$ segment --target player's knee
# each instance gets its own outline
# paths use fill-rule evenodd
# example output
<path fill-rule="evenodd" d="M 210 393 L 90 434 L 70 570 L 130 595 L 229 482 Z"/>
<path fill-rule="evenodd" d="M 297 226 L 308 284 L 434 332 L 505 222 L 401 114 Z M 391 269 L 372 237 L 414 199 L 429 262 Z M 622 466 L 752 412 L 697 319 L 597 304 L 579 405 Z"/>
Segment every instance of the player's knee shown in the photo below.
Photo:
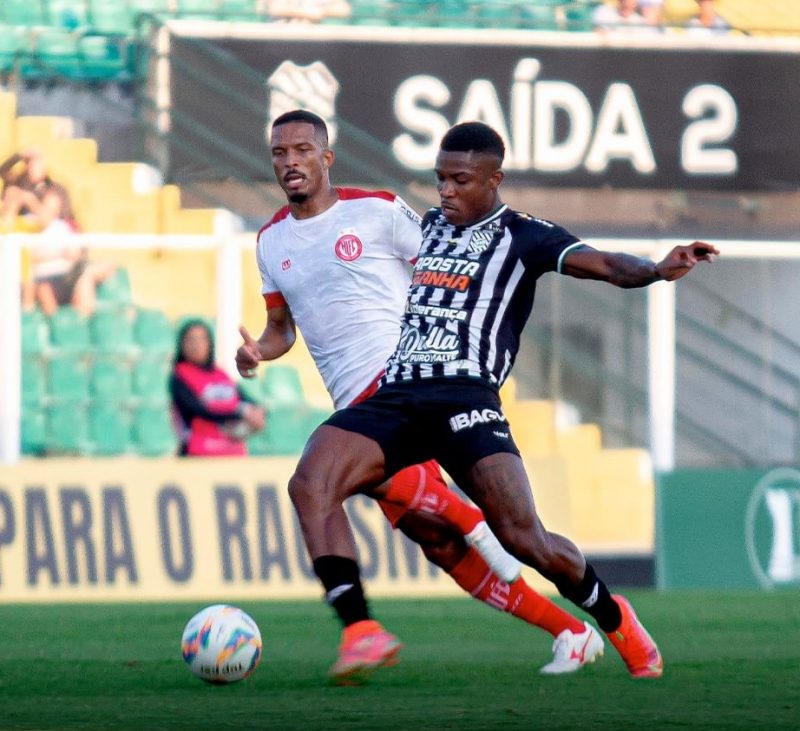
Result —
<path fill-rule="evenodd" d="M 509 523 L 493 528 L 498 538 L 508 552 L 521 559 L 538 570 L 551 564 L 556 559 L 549 541 L 547 533 L 535 523 L 526 523 Z"/>
<path fill-rule="evenodd" d="M 325 495 L 324 491 L 312 485 L 312 482 L 304 473 L 297 471 L 290 479 L 288 486 L 288 492 L 291 500 L 296 510 L 301 514 L 307 509 L 312 506 L 324 507 L 325 501 Z"/>

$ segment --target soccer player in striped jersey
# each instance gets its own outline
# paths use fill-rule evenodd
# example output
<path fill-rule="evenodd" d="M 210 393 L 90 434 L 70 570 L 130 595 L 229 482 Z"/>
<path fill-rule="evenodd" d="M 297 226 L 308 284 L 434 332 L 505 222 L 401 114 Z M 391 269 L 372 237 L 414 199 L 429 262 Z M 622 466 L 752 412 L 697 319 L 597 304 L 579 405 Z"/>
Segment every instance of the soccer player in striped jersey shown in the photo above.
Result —
<path fill-rule="evenodd" d="M 498 391 L 514 364 L 523 327 L 533 308 L 536 279 L 548 272 L 607 282 L 622 288 L 643 287 L 662 280 L 673 281 L 689 273 L 697 263 L 712 260 L 718 249 L 703 242 L 675 247 L 659 262 L 622 253 L 599 252 L 554 223 L 509 209 L 500 199 L 504 145 L 495 129 L 474 121 L 453 126 L 442 139 L 435 166 L 441 205 L 427 212 L 422 222 L 423 240 L 409 289 L 399 343 L 388 361 L 378 393 L 361 403 L 336 412 L 312 435 L 289 486 L 311 556 L 352 556 L 354 551 L 341 501 L 356 491 L 365 492 L 405 466 L 435 458 L 482 510 L 488 523 L 506 549 L 554 583 L 562 595 L 591 615 L 623 658 L 632 677 L 660 677 L 664 668 L 659 650 L 624 597 L 612 594 L 572 541 L 547 530 L 537 514 L 527 474 L 502 411 Z"/>
<path fill-rule="evenodd" d="M 411 268 L 421 242 L 420 218 L 401 198 L 389 193 L 332 187 L 328 174 L 335 155 L 328 147 L 326 123 L 314 114 L 298 110 L 275 119 L 270 137 L 274 171 L 289 201 L 258 234 L 257 256 L 267 308 L 267 326 L 257 341 L 243 328 L 244 344 L 237 353 L 237 367 L 243 376 L 252 377 L 257 362 L 281 357 L 295 342 L 295 324 L 300 329 L 337 409 L 362 400 L 375 390 L 386 361 L 397 343 Z M 552 674 L 574 672 L 603 652 L 603 640 L 595 629 L 532 590 L 519 575 L 520 563 L 503 550 L 478 511 L 446 487 L 435 461 L 400 469 L 380 490 L 381 504 L 390 522 L 420 544 L 427 558 L 448 572 L 460 587 L 478 599 L 550 632 L 555 638 L 553 659 L 541 671 Z M 345 625 L 339 658 L 331 670 L 337 682 L 355 682 L 374 667 L 393 662 L 401 644 L 369 616 L 354 552 L 335 556 L 323 551 L 312 553 L 314 567 L 324 586 L 327 598 Z M 497 567 L 493 572 L 481 552 Z"/>

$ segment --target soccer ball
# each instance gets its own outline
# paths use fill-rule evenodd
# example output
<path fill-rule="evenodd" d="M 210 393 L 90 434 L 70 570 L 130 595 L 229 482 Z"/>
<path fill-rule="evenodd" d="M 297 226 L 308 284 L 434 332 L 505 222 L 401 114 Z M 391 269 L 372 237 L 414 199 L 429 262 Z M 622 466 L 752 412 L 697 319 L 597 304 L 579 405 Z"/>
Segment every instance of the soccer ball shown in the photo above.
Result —
<path fill-rule="evenodd" d="M 204 608 L 189 620 L 183 632 L 181 644 L 183 658 L 194 675 L 210 683 L 222 684 L 238 681 L 250 675 L 258 665 L 262 652 L 262 639 L 258 626 L 249 615 L 236 606 L 218 604 Z"/>

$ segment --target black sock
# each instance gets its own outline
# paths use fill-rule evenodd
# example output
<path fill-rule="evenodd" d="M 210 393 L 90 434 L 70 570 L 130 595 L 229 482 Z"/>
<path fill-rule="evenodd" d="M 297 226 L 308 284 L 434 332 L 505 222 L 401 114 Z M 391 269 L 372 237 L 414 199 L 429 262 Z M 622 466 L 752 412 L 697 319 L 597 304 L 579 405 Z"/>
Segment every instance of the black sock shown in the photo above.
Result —
<path fill-rule="evenodd" d="M 345 627 L 360 621 L 370 618 L 369 611 L 360 578 L 360 571 L 357 562 L 349 558 L 333 555 L 319 557 L 313 561 L 313 568 L 326 590 L 326 601 L 334 608 Z"/>
<path fill-rule="evenodd" d="M 577 586 L 560 582 L 555 583 L 562 596 L 583 609 L 593 617 L 604 632 L 611 632 L 619 628 L 622 618 L 620 610 L 603 581 L 598 578 L 592 566 L 587 563 L 584 576 Z"/>

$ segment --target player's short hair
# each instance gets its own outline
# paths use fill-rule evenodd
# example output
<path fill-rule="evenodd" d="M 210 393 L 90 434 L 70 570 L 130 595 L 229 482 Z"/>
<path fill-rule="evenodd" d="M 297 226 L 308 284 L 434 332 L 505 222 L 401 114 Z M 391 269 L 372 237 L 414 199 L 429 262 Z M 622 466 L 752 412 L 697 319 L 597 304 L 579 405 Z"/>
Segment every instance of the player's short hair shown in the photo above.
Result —
<path fill-rule="evenodd" d="M 480 122 L 464 122 L 451 127 L 441 140 L 440 150 L 450 152 L 468 152 L 472 151 L 496 156 L 501 165 L 505 154 L 505 147 L 501 137 L 492 127 Z"/>
<path fill-rule="evenodd" d="M 315 137 L 324 147 L 328 147 L 328 131 L 326 123 L 321 117 L 314 113 L 306 110 L 296 109 L 282 114 L 275 119 L 272 124 L 272 128 L 291 122 L 305 122 L 313 125 L 315 132 Z"/>

